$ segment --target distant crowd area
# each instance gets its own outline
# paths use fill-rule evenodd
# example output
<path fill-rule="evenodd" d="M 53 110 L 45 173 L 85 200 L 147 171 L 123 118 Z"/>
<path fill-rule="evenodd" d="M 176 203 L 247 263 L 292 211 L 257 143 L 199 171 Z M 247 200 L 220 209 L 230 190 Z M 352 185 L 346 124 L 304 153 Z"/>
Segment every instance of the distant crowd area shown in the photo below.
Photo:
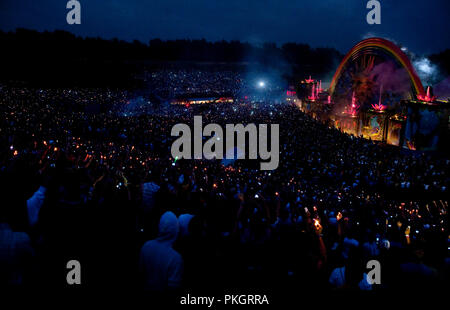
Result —
<path fill-rule="evenodd" d="M 445 287 L 449 282 L 448 200 L 450 159 L 436 154 L 413 152 L 379 144 L 343 133 L 303 114 L 296 106 L 270 99 L 246 99 L 241 91 L 248 82 L 234 72 L 207 73 L 200 71 L 169 71 L 149 73 L 146 82 L 155 93 L 180 94 L 207 90 L 213 92 L 231 91 L 236 97 L 235 103 L 191 107 L 156 104 L 149 97 L 138 101 L 133 91 L 98 88 L 43 88 L 0 86 L 0 93 L 0 259 L 0 280 L 2 285 L 45 288 L 66 285 L 66 263 L 73 258 L 81 262 L 83 283 L 88 288 L 124 286 L 157 292 L 175 291 L 192 288 L 221 289 L 228 287 L 281 289 L 374 290 L 433 288 Z M 202 115 L 204 123 L 280 124 L 280 162 L 277 170 L 260 172 L 259 163 L 249 160 L 175 160 L 170 154 L 172 126 L 177 123 L 192 123 L 194 115 Z M 367 281 L 366 262 L 377 259 L 382 267 L 382 283 L 373 285 Z M 123 113 L 131 103 L 136 113 Z"/>

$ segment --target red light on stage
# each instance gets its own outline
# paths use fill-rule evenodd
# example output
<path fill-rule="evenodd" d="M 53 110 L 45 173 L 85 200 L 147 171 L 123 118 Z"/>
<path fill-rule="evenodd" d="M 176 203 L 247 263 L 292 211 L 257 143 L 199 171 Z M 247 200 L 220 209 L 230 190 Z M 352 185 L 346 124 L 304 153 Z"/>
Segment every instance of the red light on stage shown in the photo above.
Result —
<path fill-rule="evenodd" d="M 308 99 L 314 101 L 317 99 L 318 99 L 318 94 L 316 90 L 316 86 L 314 83 L 312 87 L 312 92 L 311 96 L 308 96 Z"/>
<path fill-rule="evenodd" d="M 426 102 L 432 102 L 436 100 L 436 96 L 434 96 L 431 92 L 431 88 L 429 85 L 427 88 L 426 94 L 418 94 L 417 96 L 418 100 Z"/>
<path fill-rule="evenodd" d="M 386 106 L 382 104 L 372 104 L 372 108 L 377 111 L 381 112 L 385 110 Z"/>
<path fill-rule="evenodd" d="M 287 96 L 295 96 L 296 94 L 296 92 L 295 91 L 287 90 L 286 93 Z"/>

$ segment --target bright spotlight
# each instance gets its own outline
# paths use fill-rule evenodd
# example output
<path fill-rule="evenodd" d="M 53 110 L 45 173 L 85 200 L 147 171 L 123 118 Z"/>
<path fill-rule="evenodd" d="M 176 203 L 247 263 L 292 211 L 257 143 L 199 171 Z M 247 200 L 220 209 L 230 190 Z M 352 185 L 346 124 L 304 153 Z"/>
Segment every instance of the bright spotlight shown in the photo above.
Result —
<path fill-rule="evenodd" d="M 265 82 L 264 81 L 260 81 L 259 80 L 258 85 L 260 88 L 264 88 L 265 86 Z"/>

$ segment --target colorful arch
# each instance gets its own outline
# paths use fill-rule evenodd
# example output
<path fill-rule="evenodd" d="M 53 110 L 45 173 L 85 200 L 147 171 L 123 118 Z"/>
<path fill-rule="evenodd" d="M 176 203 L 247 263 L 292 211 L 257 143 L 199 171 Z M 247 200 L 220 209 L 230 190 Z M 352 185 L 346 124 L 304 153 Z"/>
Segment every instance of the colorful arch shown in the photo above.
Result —
<path fill-rule="evenodd" d="M 333 94 L 338 81 L 344 69 L 347 62 L 356 56 L 362 51 L 369 49 L 380 49 L 386 52 L 394 57 L 406 70 L 409 76 L 417 96 L 418 95 L 424 95 L 425 93 L 424 88 L 421 81 L 416 72 L 409 59 L 406 55 L 400 48 L 390 41 L 382 38 L 371 38 L 363 40 L 356 45 L 348 52 L 339 66 L 333 77 L 330 87 L 330 94 Z"/>

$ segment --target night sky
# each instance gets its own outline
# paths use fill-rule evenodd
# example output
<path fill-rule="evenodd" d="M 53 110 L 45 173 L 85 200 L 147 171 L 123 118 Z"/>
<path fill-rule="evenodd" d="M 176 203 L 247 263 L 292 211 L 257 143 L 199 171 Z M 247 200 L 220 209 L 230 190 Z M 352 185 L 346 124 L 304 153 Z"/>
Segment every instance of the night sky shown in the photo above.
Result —
<path fill-rule="evenodd" d="M 172 39 L 197 39 L 204 38 L 211 41 L 224 40 L 239 40 L 253 43 L 274 42 L 279 44 L 287 42 L 307 43 L 314 47 L 334 47 L 345 53 L 358 41 L 369 36 L 381 36 L 395 41 L 407 47 L 415 53 L 424 54 L 438 52 L 450 47 L 450 38 L 448 34 L 450 19 L 450 0 L 381 0 L 382 12 L 382 25 L 368 25 L 366 21 L 366 0 L 171 0 L 80 0 L 82 11 L 82 25 L 67 25 L 66 20 L 66 0 L 0 0 L 0 30 L 9 31 L 19 27 L 38 30 L 39 31 L 61 29 L 83 36 L 98 36 L 106 39 L 117 38 L 129 41 L 136 39 L 147 43 L 151 38 Z"/>

